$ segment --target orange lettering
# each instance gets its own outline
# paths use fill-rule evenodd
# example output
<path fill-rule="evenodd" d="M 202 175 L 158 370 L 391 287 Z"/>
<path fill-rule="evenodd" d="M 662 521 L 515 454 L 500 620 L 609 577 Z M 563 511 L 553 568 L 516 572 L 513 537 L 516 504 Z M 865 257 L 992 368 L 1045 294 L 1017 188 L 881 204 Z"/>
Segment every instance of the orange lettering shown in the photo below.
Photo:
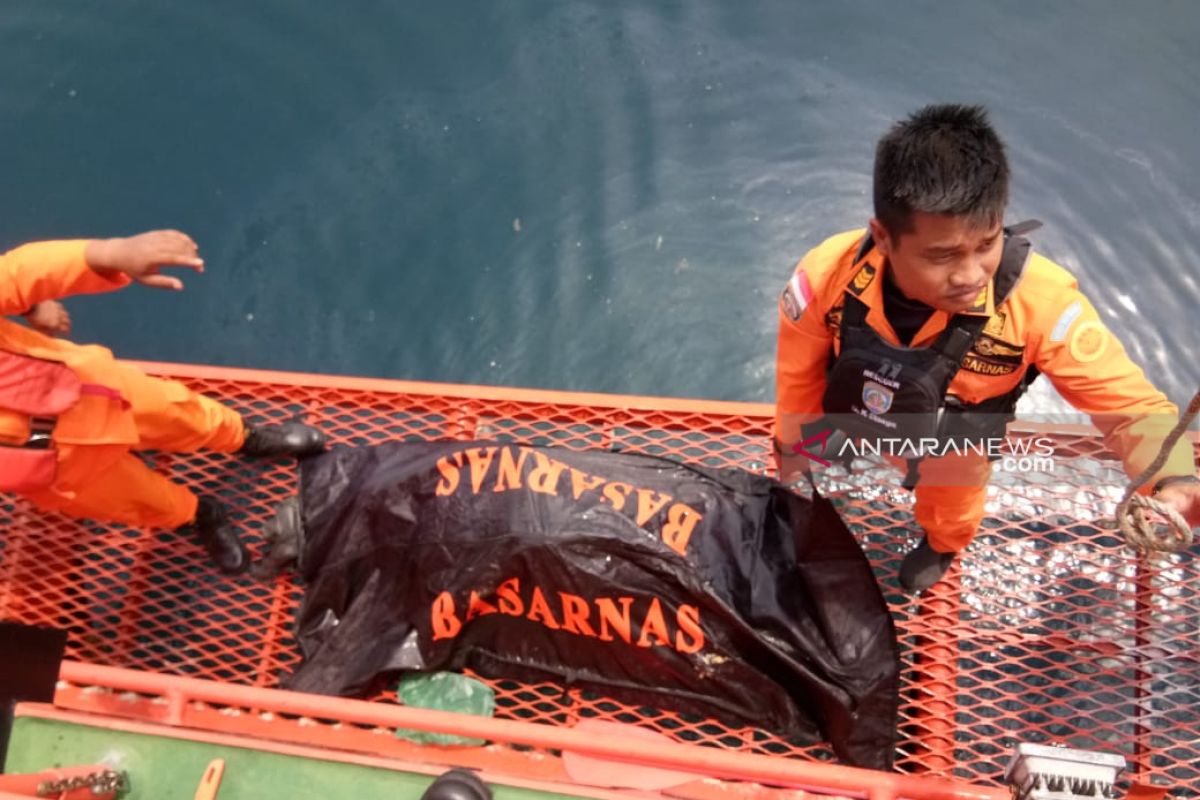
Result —
<path fill-rule="evenodd" d="M 607 483 L 602 491 L 603 497 L 610 502 L 615 510 L 619 511 L 623 509 L 627 498 L 633 487 L 629 484 L 618 482 Z"/>
<path fill-rule="evenodd" d="M 689 540 L 697 524 L 704 517 L 693 509 L 683 503 L 675 503 L 669 508 L 667 516 L 667 523 L 661 528 L 661 539 L 680 555 L 686 555 L 686 551 Z"/>
<path fill-rule="evenodd" d="M 610 598 L 599 597 L 594 600 L 600 619 L 600 626 L 599 639 L 603 641 L 613 641 L 614 637 L 609 632 L 610 624 L 627 644 L 631 642 L 631 628 L 630 611 L 633 598 L 629 597 L 621 597 L 617 599 L 622 609 L 618 612 L 616 605 Z"/>
<path fill-rule="evenodd" d="M 639 526 L 643 526 L 673 498 L 669 495 L 655 492 L 647 489 L 637 489 L 637 496 L 638 500 L 637 507 L 636 522 Z"/>
<path fill-rule="evenodd" d="M 649 609 L 642 623 L 642 630 L 636 645 L 640 647 L 648 648 L 657 643 L 663 645 L 672 646 L 660 602 L 657 598 L 653 598 Z M 657 638 L 657 642 L 651 642 L 651 636 Z"/>
<path fill-rule="evenodd" d="M 524 612 L 524 605 L 519 593 L 520 588 L 519 579 L 515 577 L 507 580 L 500 584 L 497 590 L 499 601 L 499 610 L 503 613 L 513 616 L 521 616 Z"/>
<path fill-rule="evenodd" d="M 549 458 L 536 450 L 533 454 L 536 465 L 528 477 L 528 486 L 531 491 L 553 495 L 557 495 L 557 485 L 562 471 L 568 467 L 561 462 Z"/>
<path fill-rule="evenodd" d="M 478 494 L 481 488 L 483 480 L 493 460 L 496 448 L 472 448 L 466 451 L 471 474 L 472 490 L 474 494 Z"/>
<path fill-rule="evenodd" d="M 528 453 L 525 448 L 516 448 L 519 454 L 515 462 L 512 453 L 514 448 L 507 447 L 500 449 L 500 456 L 497 481 L 494 489 L 497 493 L 521 488 L 521 471 Z"/>
<path fill-rule="evenodd" d="M 570 632 L 595 638 L 596 634 L 588 623 L 589 609 L 587 602 L 581 597 L 563 592 L 559 592 L 562 603 L 563 629 Z"/>
<path fill-rule="evenodd" d="M 705 642 L 704 634 L 699 622 L 699 609 L 689 605 L 680 605 L 676 617 L 676 621 L 679 628 L 675 638 L 675 649 L 682 653 L 695 653 L 702 649 Z M 690 638 L 684 638 L 686 633 Z"/>
<path fill-rule="evenodd" d="M 533 592 L 530 603 L 530 608 L 527 618 L 536 621 L 540 621 L 547 627 L 557 630 L 560 626 L 558 622 L 553 615 L 544 596 L 539 588 L 535 586 Z"/>
<path fill-rule="evenodd" d="M 573 468 L 570 469 L 571 476 L 573 496 L 575 500 L 579 499 L 584 491 L 596 489 L 606 481 L 603 477 L 589 475 Z"/>
<path fill-rule="evenodd" d="M 456 637 L 462 626 L 455 613 L 455 604 L 452 596 L 447 592 L 441 592 L 432 604 L 432 616 L 431 625 L 433 633 L 433 640 Z"/>
<path fill-rule="evenodd" d="M 439 458 L 436 463 L 436 468 L 442 476 L 434 491 L 437 496 L 447 496 L 453 493 L 459 484 L 459 468 L 462 464 L 462 453 L 453 454 L 454 463 L 450 462 L 450 457 Z"/>
<path fill-rule="evenodd" d="M 476 591 L 472 590 L 470 596 L 468 609 L 465 620 L 469 621 L 478 616 L 482 616 L 497 613 L 497 608 L 480 597 Z"/>

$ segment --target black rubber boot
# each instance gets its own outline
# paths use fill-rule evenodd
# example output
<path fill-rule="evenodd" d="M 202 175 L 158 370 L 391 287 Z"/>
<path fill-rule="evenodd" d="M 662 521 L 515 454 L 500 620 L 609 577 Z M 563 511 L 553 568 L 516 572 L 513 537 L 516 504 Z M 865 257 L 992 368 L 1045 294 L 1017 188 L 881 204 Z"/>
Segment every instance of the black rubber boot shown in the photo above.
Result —
<path fill-rule="evenodd" d="M 918 546 L 904 557 L 899 572 L 900 583 L 909 595 L 921 592 L 937 583 L 944 575 L 956 557 L 957 553 L 941 553 L 932 549 L 926 537 L 922 539 Z"/>
<path fill-rule="evenodd" d="M 259 426 L 247 426 L 245 440 L 238 453 L 253 457 L 264 457 L 285 455 L 302 456 L 321 452 L 326 448 L 327 436 L 316 428 L 294 419 L 284 423 Z"/>
<path fill-rule="evenodd" d="M 493 795 L 489 787 L 477 776 L 469 770 L 463 769 L 453 769 L 438 777 L 427 789 L 422 796 L 420 800 L 492 800 Z"/>
<path fill-rule="evenodd" d="M 305 531 L 299 496 L 292 496 L 280 502 L 276 509 L 275 516 L 263 523 L 262 534 L 265 541 L 264 556 L 252 565 L 251 572 L 256 579 L 265 582 L 271 582 L 287 568 L 299 568 L 299 561 L 305 547 Z"/>
<path fill-rule="evenodd" d="M 224 505 L 217 500 L 209 497 L 199 498 L 195 520 L 184 529 L 194 534 L 208 553 L 213 564 L 222 572 L 228 574 L 238 574 L 243 572 L 249 567 L 250 561 L 249 555 L 235 528 L 228 519 Z"/>

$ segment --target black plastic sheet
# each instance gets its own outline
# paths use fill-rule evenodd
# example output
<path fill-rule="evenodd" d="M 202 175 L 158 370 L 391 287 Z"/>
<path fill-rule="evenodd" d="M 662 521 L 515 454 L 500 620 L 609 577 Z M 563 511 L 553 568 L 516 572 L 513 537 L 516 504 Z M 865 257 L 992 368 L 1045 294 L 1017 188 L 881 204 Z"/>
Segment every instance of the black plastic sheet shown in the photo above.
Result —
<path fill-rule="evenodd" d="M 845 763 L 876 768 L 890 767 L 895 741 L 899 663 L 892 620 L 864 555 L 828 500 L 803 498 L 772 479 L 738 470 L 705 470 L 650 456 L 480 442 L 400 442 L 362 448 L 340 447 L 302 462 L 301 501 L 304 533 L 297 566 L 307 586 L 297 625 L 304 663 L 286 683 L 292 690 L 361 695 L 404 670 L 471 669 L 484 676 L 529 681 L 552 680 L 632 703 L 717 718 L 728 725 L 756 727 L 799 740 L 827 741 Z"/>

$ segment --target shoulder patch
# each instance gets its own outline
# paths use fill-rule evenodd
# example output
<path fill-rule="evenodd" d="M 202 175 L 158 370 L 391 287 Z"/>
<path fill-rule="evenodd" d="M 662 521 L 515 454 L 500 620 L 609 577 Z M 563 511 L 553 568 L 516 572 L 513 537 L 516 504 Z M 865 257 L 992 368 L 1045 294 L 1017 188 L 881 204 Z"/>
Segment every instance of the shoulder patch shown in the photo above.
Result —
<path fill-rule="evenodd" d="M 793 274 L 783 291 L 781 297 L 781 306 L 786 316 L 794 322 L 799 320 L 813 298 L 813 293 L 806 274 L 803 270 L 799 270 Z"/>
<path fill-rule="evenodd" d="M 801 315 L 801 311 L 792 292 L 790 284 L 784 287 L 781 297 L 781 303 L 782 309 L 785 315 L 794 322 L 798 321 Z"/>
<path fill-rule="evenodd" d="M 859 296 L 872 282 L 876 274 L 876 268 L 869 263 L 864 263 L 852 280 L 849 289 L 855 296 Z"/>
<path fill-rule="evenodd" d="M 1050 342 L 1060 342 L 1065 340 L 1067 332 L 1078 317 L 1082 312 L 1082 307 L 1079 301 L 1074 301 L 1063 311 L 1053 327 L 1049 339 Z"/>
<path fill-rule="evenodd" d="M 1080 324 L 1071 337 L 1068 347 L 1071 356 L 1079 363 L 1089 363 L 1095 361 L 1101 357 L 1107 348 L 1110 336 L 1103 324 L 1098 321 L 1092 320 Z"/>

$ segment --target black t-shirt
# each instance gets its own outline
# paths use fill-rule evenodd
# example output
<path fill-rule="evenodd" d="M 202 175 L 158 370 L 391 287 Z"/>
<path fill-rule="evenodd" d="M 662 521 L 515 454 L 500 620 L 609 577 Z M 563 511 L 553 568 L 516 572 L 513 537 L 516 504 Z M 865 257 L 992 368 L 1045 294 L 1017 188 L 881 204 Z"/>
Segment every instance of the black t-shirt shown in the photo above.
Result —
<path fill-rule="evenodd" d="M 933 312 L 933 308 L 923 303 L 907 298 L 892 281 L 890 270 L 885 266 L 883 288 L 884 314 L 898 336 L 903 346 L 909 346 L 914 336 Z"/>

